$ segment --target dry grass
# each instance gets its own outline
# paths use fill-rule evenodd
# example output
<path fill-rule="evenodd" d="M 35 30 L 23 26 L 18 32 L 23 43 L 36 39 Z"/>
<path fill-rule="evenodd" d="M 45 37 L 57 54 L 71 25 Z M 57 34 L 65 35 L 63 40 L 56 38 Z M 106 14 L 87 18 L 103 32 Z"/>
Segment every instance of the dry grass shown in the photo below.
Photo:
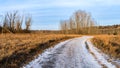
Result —
<path fill-rule="evenodd" d="M 78 35 L 70 35 L 54 34 L 1 34 L 0 37 L 0 68 L 5 68 L 9 67 L 9 68 L 11 67 L 18 68 L 29 61 L 33 59 L 36 55 L 40 54 L 43 50 L 50 47 L 54 45 L 62 40 L 68 39 L 71 38 L 80 36 Z"/>
<path fill-rule="evenodd" d="M 107 54 L 111 57 L 115 58 L 119 58 L 120 60 L 120 35 L 98 35 L 100 36 L 95 36 L 92 40 L 92 41 L 96 47 L 97 47 Z"/>

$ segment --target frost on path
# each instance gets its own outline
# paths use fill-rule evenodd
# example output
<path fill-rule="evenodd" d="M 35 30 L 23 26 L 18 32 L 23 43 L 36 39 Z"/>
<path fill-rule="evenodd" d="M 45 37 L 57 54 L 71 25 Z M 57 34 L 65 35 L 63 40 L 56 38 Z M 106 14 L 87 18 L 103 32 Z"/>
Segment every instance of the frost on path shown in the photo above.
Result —
<path fill-rule="evenodd" d="M 92 45 L 90 41 L 87 41 L 87 40 L 92 37 L 86 36 L 78 38 L 77 38 L 65 41 L 66 42 L 62 42 L 57 45 L 53 48 L 50 48 L 46 50 L 42 54 L 37 57 L 39 58 L 37 58 L 28 64 L 29 65 L 24 66 L 24 68 L 104 68 L 102 67 L 109 68 L 116 68 L 116 67 L 105 59 L 101 54 L 101 53 L 98 52 L 96 48 Z M 88 45 L 86 45 L 86 41 L 87 42 Z"/>

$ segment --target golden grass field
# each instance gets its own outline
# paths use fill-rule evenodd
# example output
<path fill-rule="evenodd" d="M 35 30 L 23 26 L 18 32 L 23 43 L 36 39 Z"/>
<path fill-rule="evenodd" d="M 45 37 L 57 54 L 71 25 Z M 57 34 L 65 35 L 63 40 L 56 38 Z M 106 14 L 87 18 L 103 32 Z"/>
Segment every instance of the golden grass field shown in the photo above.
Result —
<path fill-rule="evenodd" d="M 120 35 L 97 35 L 99 36 L 95 36 L 92 40 L 92 41 L 96 47 L 100 49 L 105 53 L 109 55 L 111 57 L 120 59 Z"/>
<path fill-rule="evenodd" d="M 55 45 L 56 44 L 67 39 L 83 36 L 81 35 L 72 35 L 56 34 L 48 34 L 42 33 L 44 34 L 40 33 L 31 33 L 27 34 L 0 34 L 0 67 L 3 68 L 19 68 L 25 64 L 29 62 L 33 59 L 38 55 L 44 51 L 42 50 L 44 50 Z M 94 39 L 93 37 L 92 41 L 94 45 L 105 53 L 111 56 L 111 57 L 118 58 L 120 59 L 120 35 L 94 35 Z"/>
<path fill-rule="evenodd" d="M 71 35 L 55 34 L 41 34 L 37 33 L 33 34 L 33 33 L 31 34 L 0 34 L 0 66 L 2 66 L 4 68 L 10 67 L 14 68 L 18 68 L 24 64 L 30 61 L 36 57 L 34 56 L 36 56 L 42 52 L 43 50 L 52 46 L 59 42 L 67 39 L 77 37 L 81 35 Z"/>

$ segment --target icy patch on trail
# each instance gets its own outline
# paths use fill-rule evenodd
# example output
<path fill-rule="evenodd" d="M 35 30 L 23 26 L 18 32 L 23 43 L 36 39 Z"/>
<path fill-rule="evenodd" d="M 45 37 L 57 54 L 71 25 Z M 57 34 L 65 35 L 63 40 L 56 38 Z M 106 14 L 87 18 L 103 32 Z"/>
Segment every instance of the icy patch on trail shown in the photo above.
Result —
<path fill-rule="evenodd" d="M 77 38 L 72 40 L 72 41 L 68 43 L 66 48 L 64 50 L 60 56 L 59 54 L 58 61 L 55 63 L 57 63 L 55 68 L 101 68 L 101 65 L 99 65 L 92 55 L 89 53 L 85 46 L 85 41 L 90 37 L 88 37 L 84 36 L 86 37 Z"/>
<path fill-rule="evenodd" d="M 98 52 L 100 51 L 95 47 L 93 45 L 90 41 L 89 39 L 87 42 L 90 52 L 92 52 L 96 58 L 97 60 L 97 62 L 98 60 L 100 64 L 104 65 L 108 68 L 116 68 L 115 65 L 114 65 L 106 60 L 104 56 L 104 54 Z M 106 55 L 106 57 L 107 57 L 107 56 Z"/>
<path fill-rule="evenodd" d="M 22 68 L 43 68 L 42 65 L 39 65 L 43 63 L 45 64 L 45 62 L 49 61 L 52 56 L 53 55 L 57 52 L 55 50 L 59 49 L 60 48 L 64 45 L 69 41 L 71 40 L 67 40 L 67 41 L 62 42 L 57 45 L 54 47 L 47 49 L 34 60 L 27 65 Z M 46 63 L 46 65 L 47 65 L 47 64 Z"/>

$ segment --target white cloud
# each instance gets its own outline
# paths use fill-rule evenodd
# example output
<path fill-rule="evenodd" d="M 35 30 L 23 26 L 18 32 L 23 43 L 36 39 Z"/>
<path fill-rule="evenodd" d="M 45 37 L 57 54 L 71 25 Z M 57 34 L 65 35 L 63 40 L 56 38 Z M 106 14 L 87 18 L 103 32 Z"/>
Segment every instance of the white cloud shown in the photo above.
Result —
<path fill-rule="evenodd" d="M 80 6 L 78 7 L 82 6 L 80 7 L 86 7 L 87 5 L 87 7 L 93 4 L 89 4 L 91 3 L 84 0 L 56 0 L 58 1 L 54 1 L 52 4 L 55 6 L 68 7 L 77 7 Z"/>
<path fill-rule="evenodd" d="M 39 0 L 20 0 L 22 1 L 11 0 L 15 2 L 8 1 L 7 3 L 6 1 L 4 5 L 4 3 L 0 5 L 1 10 L 7 10 L 5 11 L 9 10 L 13 10 L 18 9 L 16 10 L 27 9 L 41 8 L 56 7 L 84 7 L 82 8 L 86 7 L 84 8 L 88 7 L 92 7 L 103 6 L 107 6 L 120 5 L 120 0 L 50 0 L 52 1 L 47 0 L 43 1 Z"/>

